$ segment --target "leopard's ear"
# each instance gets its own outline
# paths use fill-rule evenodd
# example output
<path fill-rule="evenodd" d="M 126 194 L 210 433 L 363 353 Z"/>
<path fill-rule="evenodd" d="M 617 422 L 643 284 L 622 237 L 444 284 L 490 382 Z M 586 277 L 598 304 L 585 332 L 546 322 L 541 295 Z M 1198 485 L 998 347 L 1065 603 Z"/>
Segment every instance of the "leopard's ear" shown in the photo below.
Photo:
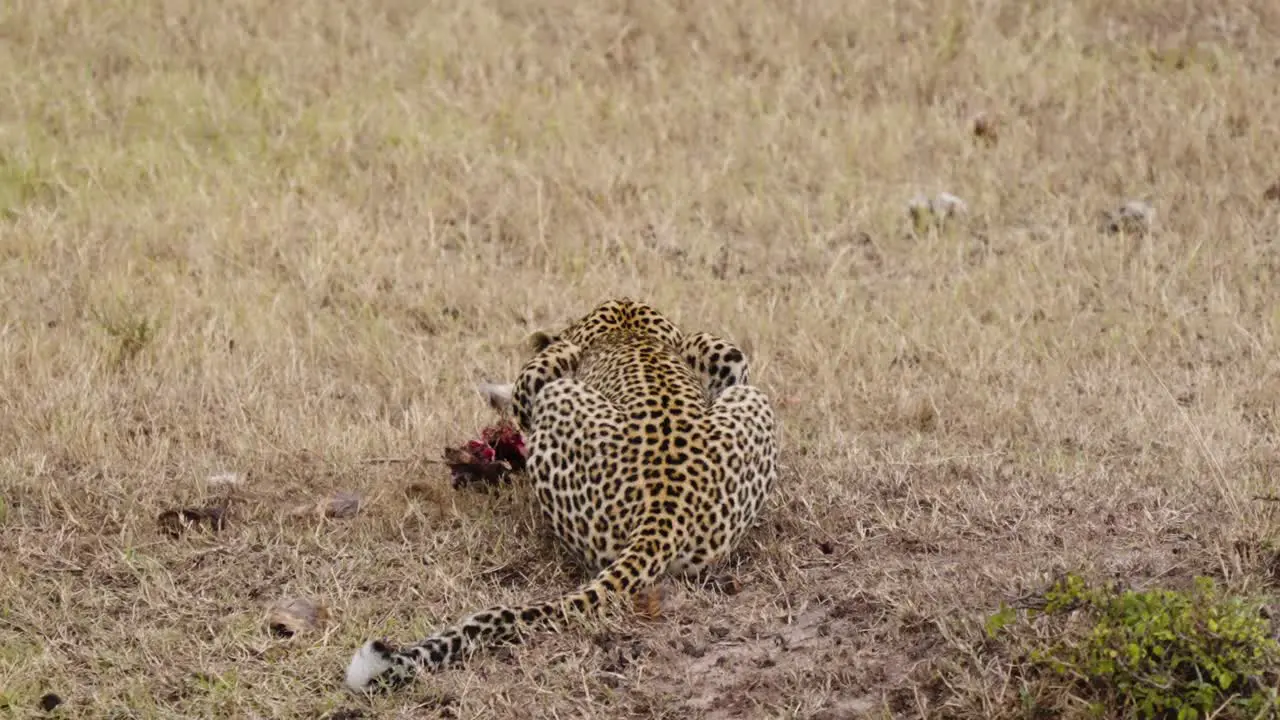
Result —
<path fill-rule="evenodd" d="M 559 339 L 557 336 L 551 335 L 543 331 L 536 331 L 526 341 L 527 347 L 535 353 L 540 353 Z"/>
<path fill-rule="evenodd" d="M 513 396 L 514 386 L 510 384 L 500 384 L 485 382 L 477 383 L 477 389 L 481 396 L 485 398 L 489 405 L 503 418 L 513 416 Z"/>

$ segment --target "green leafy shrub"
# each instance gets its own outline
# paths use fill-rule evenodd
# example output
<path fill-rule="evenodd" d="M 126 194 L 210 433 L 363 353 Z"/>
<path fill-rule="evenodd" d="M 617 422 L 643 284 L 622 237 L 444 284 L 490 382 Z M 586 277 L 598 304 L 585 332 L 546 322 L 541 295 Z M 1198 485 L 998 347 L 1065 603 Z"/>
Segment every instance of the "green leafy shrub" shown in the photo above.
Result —
<path fill-rule="evenodd" d="M 1210 578 L 1198 578 L 1187 591 L 1160 589 L 1138 591 L 1090 586 L 1080 576 L 1068 575 L 1045 593 L 1043 615 L 1071 619 L 1053 642 L 1036 642 L 1027 655 L 1031 667 L 1067 680 L 1081 696 L 1087 696 L 1097 714 L 1118 710 L 1130 717 L 1193 720 L 1200 718 L 1264 718 L 1280 716 L 1277 690 L 1280 646 L 1271 635 L 1270 622 L 1260 614 L 1260 602 L 1221 595 Z M 987 631 L 994 636 L 1015 620 L 1006 607 L 988 619 Z"/>

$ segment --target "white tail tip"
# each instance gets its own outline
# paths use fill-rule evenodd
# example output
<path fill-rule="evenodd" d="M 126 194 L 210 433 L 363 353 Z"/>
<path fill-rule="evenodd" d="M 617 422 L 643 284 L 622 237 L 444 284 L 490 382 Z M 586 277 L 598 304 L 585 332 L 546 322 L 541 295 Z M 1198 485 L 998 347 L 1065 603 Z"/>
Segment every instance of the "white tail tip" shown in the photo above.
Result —
<path fill-rule="evenodd" d="M 345 676 L 345 684 L 352 690 L 358 692 L 364 692 L 386 672 L 394 666 L 389 658 L 387 649 L 376 641 L 368 641 L 353 656 L 347 668 Z"/>

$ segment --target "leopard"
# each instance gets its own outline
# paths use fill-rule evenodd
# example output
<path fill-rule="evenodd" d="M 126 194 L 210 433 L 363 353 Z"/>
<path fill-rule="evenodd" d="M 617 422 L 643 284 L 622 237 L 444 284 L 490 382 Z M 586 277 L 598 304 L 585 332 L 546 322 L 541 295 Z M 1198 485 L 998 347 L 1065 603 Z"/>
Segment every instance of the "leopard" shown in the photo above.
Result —
<path fill-rule="evenodd" d="M 521 642 L 533 632 L 561 630 L 573 622 L 603 616 L 652 589 L 665 577 L 697 577 L 722 566 L 756 524 L 778 481 L 779 429 L 768 393 L 750 383 L 749 361 L 739 346 L 706 331 L 686 333 L 648 303 L 623 297 L 602 302 L 558 333 L 536 332 L 530 339 L 530 356 L 511 384 L 493 386 L 490 401 L 508 408 L 525 440 L 527 456 L 525 470 L 542 516 L 560 544 L 594 575 L 571 592 L 525 605 L 500 605 L 479 610 L 407 647 L 395 648 L 384 640 L 368 640 L 351 656 L 344 682 L 352 691 L 369 692 L 403 686 L 423 674 L 460 664 L 480 649 Z"/>

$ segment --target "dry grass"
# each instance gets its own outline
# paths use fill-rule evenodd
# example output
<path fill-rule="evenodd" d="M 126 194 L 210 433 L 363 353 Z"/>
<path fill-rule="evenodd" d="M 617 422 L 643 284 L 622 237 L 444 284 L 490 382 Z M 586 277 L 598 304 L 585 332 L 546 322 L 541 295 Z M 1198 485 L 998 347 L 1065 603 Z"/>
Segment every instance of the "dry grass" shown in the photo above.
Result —
<path fill-rule="evenodd" d="M 982 2 L 412 2 L 8 0 L 0 12 L 0 704 L 11 717 L 37 716 L 40 696 L 56 692 L 70 717 L 767 717 L 1017 717 L 1027 699 L 1007 660 L 982 641 L 984 614 L 1070 568 L 1141 584 L 1211 573 L 1238 590 L 1276 590 L 1278 505 L 1252 499 L 1274 488 L 1280 415 L 1280 205 L 1265 190 L 1280 179 L 1280 6 L 1266 0 Z M 354 647 L 373 634 L 407 641 L 488 601 L 527 599 L 571 587 L 581 576 L 540 532 L 527 495 L 454 492 L 439 465 L 364 462 L 373 457 L 431 458 L 492 420 L 472 384 L 513 376 L 524 337 L 623 293 L 650 300 L 678 322 L 723 333 L 747 346 L 785 421 L 785 489 L 733 571 L 740 594 L 671 583 L 660 619 L 627 621 L 626 634 L 549 636 L 372 702 L 344 693 L 338 677 Z M 285 596 L 313 597 L 329 607 L 329 625 L 285 639 L 272 635 L 263 617 Z M 943 230 L 912 231 L 904 209 L 914 193 L 949 191 L 967 200 L 970 213 Z M 1096 215 L 1132 198 L 1150 198 L 1159 214 L 1147 238 L 1099 233 Z M 224 528 L 168 537 L 155 522 L 162 510 L 219 503 L 231 491 Z M 363 496 L 355 518 L 291 517 L 291 508 L 343 490 Z M 209 481 L 222 471 L 246 476 L 234 492 Z M 981 112 L 995 133 L 973 136 Z"/>

